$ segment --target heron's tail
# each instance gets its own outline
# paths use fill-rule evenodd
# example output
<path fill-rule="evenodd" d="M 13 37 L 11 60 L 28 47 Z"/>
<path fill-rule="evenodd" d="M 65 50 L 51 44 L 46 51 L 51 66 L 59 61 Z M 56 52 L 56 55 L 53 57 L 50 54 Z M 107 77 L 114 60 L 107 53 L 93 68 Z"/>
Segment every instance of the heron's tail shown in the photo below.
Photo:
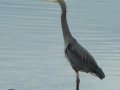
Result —
<path fill-rule="evenodd" d="M 101 80 L 106 77 L 105 76 L 105 75 L 101 68 L 97 68 L 96 71 L 95 75 L 96 74 Z"/>

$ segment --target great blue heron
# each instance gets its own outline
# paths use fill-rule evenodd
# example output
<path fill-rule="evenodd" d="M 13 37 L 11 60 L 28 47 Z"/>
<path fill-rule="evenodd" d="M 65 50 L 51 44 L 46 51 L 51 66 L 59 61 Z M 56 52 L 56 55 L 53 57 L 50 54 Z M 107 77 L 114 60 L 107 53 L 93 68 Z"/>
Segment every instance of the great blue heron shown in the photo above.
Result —
<path fill-rule="evenodd" d="M 62 12 L 61 17 L 61 21 L 63 34 L 64 40 L 65 49 L 64 52 L 65 50 L 65 55 L 72 67 L 75 71 L 76 73 L 76 90 L 79 90 L 79 84 L 80 82 L 79 75 L 78 71 L 80 71 L 88 73 L 88 72 L 100 78 L 101 79 L 105 78 L 105 76 L 102 70 L 97 64 L 95 60 L 89 52 L 79 44 L 76 40 L 71 34 L 69 30 L 69 29 L 66 18 L 66 5 L 64 1 L 65 0 L 47 0 L 49 1 L 56 2 L 60 4 Z"/>

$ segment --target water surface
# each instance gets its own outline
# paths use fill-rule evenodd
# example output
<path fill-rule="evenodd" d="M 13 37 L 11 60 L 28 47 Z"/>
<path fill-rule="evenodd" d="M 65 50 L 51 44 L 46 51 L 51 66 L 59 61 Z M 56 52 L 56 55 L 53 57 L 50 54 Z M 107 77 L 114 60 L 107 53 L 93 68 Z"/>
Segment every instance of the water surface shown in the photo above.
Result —
<path fill-rule="evenodd" d="M 59 4 L 53 3 L 45 2 L 37 0 L 36 1 L 32 0 L 1 0 L 0 3 L 0 90 L 6 90 L 14 88 L 16 90 L 71 90 L 75 90 L 75 73 L 66 59 L 64 55 L 64 48 L 63 37 L 61 27 L 60 16 L 61 12 Z M 120 11 L 119 13 L 120 5 L 120 1 L 118 0 L 75 0 L 66 0 L 68 12 L 67 16 L 69 27 L 73 36 L 77 39 L 79 43 L 87 49 L 94 57 L 99 66 L 102 68 L 106 76 L 106 78 L 102 81 L 96 77 L 89 74 L 79 72 L 81 81 L 80 86 L 80 90 L 119 90 L 120 86 L 120 53 Z"/>

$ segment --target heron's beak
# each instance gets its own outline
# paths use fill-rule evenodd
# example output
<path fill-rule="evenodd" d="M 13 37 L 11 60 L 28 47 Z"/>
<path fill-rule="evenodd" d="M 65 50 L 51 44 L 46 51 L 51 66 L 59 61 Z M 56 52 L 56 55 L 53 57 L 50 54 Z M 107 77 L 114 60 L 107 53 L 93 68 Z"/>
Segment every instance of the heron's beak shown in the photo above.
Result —
<path fill-rule="evenodd" d="M 54 2 L 58 3 L 58 1 L 56 0 L 45 0 L 50 2 Z"/>

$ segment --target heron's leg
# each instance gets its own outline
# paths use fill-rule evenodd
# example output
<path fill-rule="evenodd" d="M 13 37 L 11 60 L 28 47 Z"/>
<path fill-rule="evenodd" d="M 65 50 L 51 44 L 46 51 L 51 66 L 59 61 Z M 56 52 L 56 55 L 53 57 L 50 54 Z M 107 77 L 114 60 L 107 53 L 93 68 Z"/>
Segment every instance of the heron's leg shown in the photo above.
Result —
<path fill-rule="evenodd" d="M 76 90 L 79 90 L 79 85 L 80 81 L 79 76 L 79 72 L 77 70 L 76 75 Z"/>

